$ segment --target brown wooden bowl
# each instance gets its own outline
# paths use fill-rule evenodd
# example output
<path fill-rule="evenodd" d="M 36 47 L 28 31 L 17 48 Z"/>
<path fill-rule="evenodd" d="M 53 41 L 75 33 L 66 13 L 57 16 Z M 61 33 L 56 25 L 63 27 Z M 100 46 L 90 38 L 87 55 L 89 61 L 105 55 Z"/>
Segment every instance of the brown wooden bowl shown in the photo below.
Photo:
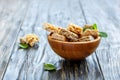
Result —
<path fill-rule="evenodd" d="M 84 42 L 65 42 L 57 40 L 51 39 L 50 35 L 49 37 L 48 35 L 48 41 L 50 45 L 54 52 L 55 52 L 60 56 L 68 60 L 79 60 L 84 59 L 95 51 L 98 46 L 100 42 L 101 38 L 99 37 L 92 41 Z"/>

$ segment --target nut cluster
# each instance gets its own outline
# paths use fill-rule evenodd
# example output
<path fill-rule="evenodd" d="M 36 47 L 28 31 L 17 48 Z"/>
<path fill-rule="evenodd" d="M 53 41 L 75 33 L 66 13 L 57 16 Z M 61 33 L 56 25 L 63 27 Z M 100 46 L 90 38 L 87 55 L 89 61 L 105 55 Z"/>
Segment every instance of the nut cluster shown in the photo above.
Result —
<path fill-rule="evenodd" d="M 28 34 L 26 35 L 25 36 L 20 38 L 20 43 L 27 44 L 28 44 L 32 47 L 33 47 L 35 43 L 39 41 L 38 35 L 37 37 L 35 34 Z"/>
<path fill-rule="evenodd" d="M 74 42 L 83 42 L 90 41 L 96 39 L 99 35 L 99 34 L 98 30 L 94 30 L 90 28 L 92 28 L 92 25 L 84 25 L 84 27 L 83 28 L 77 25 L 70 23 L 72 24 L 69 24 L 67 28 L 58 27 L 49 23 L 44 23 L 44 25 L 43 25 L 45 30 L 49 31 L 50 32 L 52 33 L 50 35 L 52 39 L 63 41 Z M 85 29 L 87 30 L 84 30 Z"/>

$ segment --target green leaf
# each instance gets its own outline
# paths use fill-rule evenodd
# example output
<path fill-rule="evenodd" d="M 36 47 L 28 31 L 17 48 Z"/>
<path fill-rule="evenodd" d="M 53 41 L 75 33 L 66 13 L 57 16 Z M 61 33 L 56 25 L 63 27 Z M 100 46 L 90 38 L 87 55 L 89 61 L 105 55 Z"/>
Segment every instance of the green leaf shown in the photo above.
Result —
<path fill-rule="evenodd" d="M 44 63 L 44 69 L 49 71 L 56 70 L 56 67 L 52 64 L 48 64 Z"/>
<path fill-rule="evenodd" d="M 98 24 L 94 24 L 91 26 L 87 26 L 83 27 L 83 33 L 86 29 L 97 30 L 98 30 L 97 25 Z"/>
<path fill-rule="evenodd" d="M 93 30 L 98 30 L 97 25 L 98 24 L 93 24 L 93 28 L 92 26 Z"/>
<path fill-rule="evenodd" d="M 107 33 L 103 32 L 99 32 L 99 36 L 102 37 L 106 37 L 104 38 L 108 37 Z"/>
<path fill-rule="evenodd" d="M 87 27 L 83 27 L 83 32 L 88 29 L 91 29 L 91 31 L 93 27 L 91 26 Z"/>
<path fill-rule="evenodd" d="M 30 45 L 21 43 L 20 42 L 19 47 L 25 49 L 29 47 L 29 46 Z"/>

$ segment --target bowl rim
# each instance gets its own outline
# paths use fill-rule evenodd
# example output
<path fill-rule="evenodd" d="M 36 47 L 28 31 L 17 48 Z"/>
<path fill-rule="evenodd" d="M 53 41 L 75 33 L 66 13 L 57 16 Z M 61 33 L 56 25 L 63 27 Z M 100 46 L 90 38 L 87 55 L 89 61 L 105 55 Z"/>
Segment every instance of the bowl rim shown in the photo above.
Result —
<path fill-rule="evenodd" d="M 93 43 L 101 39 L 101 37 L 99 35 L 95 40 L 83 42 L 68 42 L 56 40 L 51 38 L 50 35 L 47 36 L 48 40 L 49 40 L 60 43 L 71 44 L 82 44 Z"/>

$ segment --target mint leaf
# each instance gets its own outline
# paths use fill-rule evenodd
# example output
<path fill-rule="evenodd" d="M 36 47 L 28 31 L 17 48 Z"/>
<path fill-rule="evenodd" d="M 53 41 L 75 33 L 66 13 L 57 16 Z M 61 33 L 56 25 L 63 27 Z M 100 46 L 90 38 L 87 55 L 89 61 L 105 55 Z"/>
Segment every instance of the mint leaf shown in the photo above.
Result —
<path fill-rule="evenodd" d="M 94 30 L 98 30 L 97 25 L 98 24 L 93 24 L 92 30 L 93 29 Z"/>
<path fill-rule="evenodd" d="M 56 70 L 56 67 L 52 64 L 48 64 L 44 63 L 44 69 L 49 71 Z"/>
<path fill-rule="evenodd" d="M 102 37 L 106 37 L 104 38 L 108 37 L 107 33 L 103 32 L 99 32 L 99 36 Z"/>
<path fill-rule="evenodd" d="M 83 28 L 83 32 L 87 29 L 94 30 L 98 30 L 97 25 L 98 24 L 94 24 L 92 25 L 85 25 Z"/>
<path fill-rule="evenodd" d="M 29 47 L 29 46 L 30 45 L 21 43 L 20 42 L 19 47 L 25 49 Z"/>
<path fill-rule="evenodd" d="M 91 29 L 92 31 L 93 27 L 94 26 L 89 25 L 85 25 L 83 28 L 83 32 L 88 29 Z"/>

